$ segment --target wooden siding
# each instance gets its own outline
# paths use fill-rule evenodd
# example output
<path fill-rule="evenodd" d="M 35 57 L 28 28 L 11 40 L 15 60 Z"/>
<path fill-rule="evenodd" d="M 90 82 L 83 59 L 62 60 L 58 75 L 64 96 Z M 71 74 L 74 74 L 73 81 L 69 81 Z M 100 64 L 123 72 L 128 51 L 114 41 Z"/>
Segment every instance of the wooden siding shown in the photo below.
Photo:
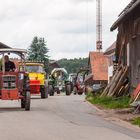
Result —
<path fill-rule="evenodd" d="M 117 40 L 116 47 L 116 51 L 117 61 L 119 65 L 121 65 L 126 66 L 129 62 L 130 67 L 130 71 L 128 76 L 130 80 L 131 86 L 133 88 L 135 88 L 140 81 L 140 13 L 139 11 L 140 7 L 139 5 L 131 14 L 130 12 L 129 18 L 119 25 L 118 30 Z M 127 47 L 129 43 L 129 50 L 127 50 Z M 128 52 L 130 52 L 129 56 L 128 53 Z M 130 62 L 127 61 L 129 60 Z M 129 57 L 131 58 L 128 58 Z"/>

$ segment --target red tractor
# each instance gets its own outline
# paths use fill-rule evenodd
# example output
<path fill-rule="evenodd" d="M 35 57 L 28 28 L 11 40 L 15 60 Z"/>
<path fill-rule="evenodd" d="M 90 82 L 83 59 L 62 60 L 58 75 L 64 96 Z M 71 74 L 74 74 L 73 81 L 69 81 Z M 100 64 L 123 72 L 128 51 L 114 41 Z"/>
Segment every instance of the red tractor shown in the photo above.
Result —
<path fill-rule="evenodd" d="M 87 69 L 80 69 L 80 70 L 75 77 L 73 83 L 73 92 L 76 96 L 76 94 L 81 95 L 86 92 L 86 88 L 84 84 L 84 81 L 87 74 L 88 76 L 88 71 L 90 70 Z"/>
<path fill-rule="evenodd" d="M 29 84 L 28 76 L 25 71 L 25 58 L 26 50 L 20 49 L 15 49 L 9 48 L 11 49 L 0 49 L 0 55 L 2 55 L 2 60 L 0 76 L 0 99 L 3 100 L 21 100 L 21 108 L 25 108 L 26 111 L 30 110 L 30 99 Z M 10 68 L 7 72 L 6 67 L 5 56 L 10 57 L 8 56 L 11 55 L 15 57 L 16 54 L 19 58 L 20 57 L 22 63 L 22 67 L 21 71 L 15 68 L 14 70 L 10 70 Z"/>

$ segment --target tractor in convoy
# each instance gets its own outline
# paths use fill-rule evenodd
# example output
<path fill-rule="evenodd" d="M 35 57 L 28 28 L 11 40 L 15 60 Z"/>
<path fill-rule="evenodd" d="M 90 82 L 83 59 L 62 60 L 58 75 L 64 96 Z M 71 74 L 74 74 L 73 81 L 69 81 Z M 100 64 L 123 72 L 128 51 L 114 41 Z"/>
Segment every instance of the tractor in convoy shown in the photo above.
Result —
<path fill-rule="evenodd" d="M 27 61 L 25 62 L 26 68 L 26 72 L 28 73 L 29 77 L 29 81 L 30 91 L 31 95 L 37 95 L 41 94 L 41 98 L 44 99 L 44 98 L 48 98 L 47 85 L 47 81 L 45 80 L 46 78 L 46 74 L 44 68 L 44 63 L 42 62 Z M 20 66 L 21 68 L 21 64 L 20 62 Z"/>
<path fill-rule="evenodd" d="M 69 76 L 69 80 L 71 84 L 71 91 L 73 92 L 74 87 L 76 82 L 77 74 L 78 73 L 70 73 Z"/>
<path fill-rule="evenodd" d="M 28 75 L 25 70 L 25 58 L 26 50 L 22 49 L 15 49 L 9 48 L 7 49 L 0 49 L 0 53 L 2 62 L 1 63 L 0 80 L 0 99 L 3 100 L 21 100 L 21 108 L 23 108 L 27 111 L 30 110 L 30 93 L 29 86 Z M 21 70 L 17 69 L 16 68 L 13 62 L 9 60 L 9 56 L 13 55 L 11 56 L 15 56 L 15 55 L 21 59 Z"/>
<path fill-rule="evenodd" d="M 54 93 L 57 92 L 57 94 L 60 94 L 60 92 L 64 92 L 67 94 L 65 95 L 70 95 L 71 93 L 71 84 L 68 78 L 68 74 L 66 70 L 63 68 L 57 68 L 53 69 L 49 78 L 48 87 L 48 91 L 50 96 L 54 96 Z"/>
<path fill-rule="evenodd" d="M 76 77 L 75 75 L 73 82 L 72 80 L 73 89 L 72 89 L 74 94 L 77 95 L 75 94 L 82 95 L 84 93 L 86 93 L 86 86 L 84 84 L 85 77 L 88 75 L 88 71 L 90 70 L 87 69 L 81 69 L 77 72 Z"/>

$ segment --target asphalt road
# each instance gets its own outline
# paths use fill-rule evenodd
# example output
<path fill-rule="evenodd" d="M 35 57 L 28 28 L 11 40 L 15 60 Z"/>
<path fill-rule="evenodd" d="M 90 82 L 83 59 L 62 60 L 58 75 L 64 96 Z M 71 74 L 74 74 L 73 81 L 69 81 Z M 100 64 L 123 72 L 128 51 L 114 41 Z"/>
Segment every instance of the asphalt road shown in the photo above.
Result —
<path fill-rule="evenodd" d="M 27 112 L 19 108 L 21 102 L 5 101 L 0 101 L 0 140 L 131 140 L 140 139 L 140 133 L 136 133 L 131 130 L 121 127 L 110 122 L 97 115 L 96 114 L 96 110 L 90 105 L 84 101 L 84 96 L 76 96 L 73 95 L 69 96 L 57 96 L 51 97 L 42 100 L 38 97 L 32 99 L 32 105 L 31 111 Z"/>

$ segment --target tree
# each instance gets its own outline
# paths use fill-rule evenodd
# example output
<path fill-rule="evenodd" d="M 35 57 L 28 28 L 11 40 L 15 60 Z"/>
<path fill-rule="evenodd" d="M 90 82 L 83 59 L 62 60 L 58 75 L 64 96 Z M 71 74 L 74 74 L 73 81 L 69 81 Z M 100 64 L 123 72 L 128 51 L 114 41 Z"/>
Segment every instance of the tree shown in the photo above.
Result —
<path fill-rule="evenodd" d="M 38 38 L 37 36 L 35 37 L 34 37 L 32 42 L 30 46 L 29 45 L 28 54 L 28 60 L 39 61 L 46 61 L 48 58 L 48 54 L 47 56 L 48 50 L 47 46 L 46 48 L 46 43 L 44 38 Z"/>
<path fill-rule="evenodd" d="M 30 46 L 29 45 L 28 54 L 28 60 L 36 61 L 40 61 L 44 62 L 45 67 L 48 67 L 48 61 L 49 63 L 48 58 L 49 58 L 47 54 L 49 50 L 48 49 L 46 46 L 46 43 L 44 38 L 38 38 L 36 35 L 33 39 L 33 40 Z"/>

